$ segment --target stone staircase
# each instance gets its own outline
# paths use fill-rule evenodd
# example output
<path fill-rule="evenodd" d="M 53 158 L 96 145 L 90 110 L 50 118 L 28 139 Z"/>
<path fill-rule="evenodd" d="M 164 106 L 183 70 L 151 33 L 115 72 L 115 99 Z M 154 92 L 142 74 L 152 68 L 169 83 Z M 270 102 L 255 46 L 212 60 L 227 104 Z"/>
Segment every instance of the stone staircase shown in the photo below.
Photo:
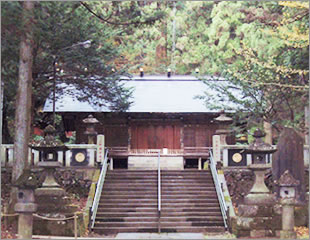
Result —
<path fill-rule="evenodd" d="M 209 171 L 188 170 L 180 171 L 161 171 L 161 190 L 162 198 L 160 225 L 158 219 L 158 201 L 157 170 L 143 170 L 139 171 L 119 170 L 108 171 L 105 181 L 93 231 L 99 234 L 106 234 L 124 232 L 158 232 L 159 225 L 162 232 L 221 232 L 225 231 L 224 225 L 211 174 Z"/>

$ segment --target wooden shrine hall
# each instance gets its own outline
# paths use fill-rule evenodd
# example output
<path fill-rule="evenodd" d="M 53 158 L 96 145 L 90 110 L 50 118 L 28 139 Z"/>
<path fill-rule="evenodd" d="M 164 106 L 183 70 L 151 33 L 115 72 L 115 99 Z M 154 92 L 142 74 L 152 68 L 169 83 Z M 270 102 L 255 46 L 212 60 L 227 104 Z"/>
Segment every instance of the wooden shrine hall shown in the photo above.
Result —
<path fill-rule="evenodd" d="M 65 93 L 58 97 L 55 104 L 56 112 L 62 115 L 65 131 L 76 131 L 76 144 L 87 143 L 87 137 L 84 133 L 87 125 L 82 121 L 91 114 L 100 122 L 95 127 L 96 133 L 105 135 L 105 144 L 113 161 L 113 168 L 140 169 L 157 169 L 157 155 L 160 150 L 162 169 L 180 170 L 187 168 L 202 168 L 204 162 L 208 157 L 209 150 L 212 146 L 212 137 L 220 126 L 213 120 L 221 113 L 210 109 L 204 101 L 198 97 L 206 92 L 214 97 L 215 102 L 217 94 L 202 81 L 194 76 L 182 75 L 182 76 L 153 75 L 148 76 L 134 76 L 130 79 L 123 79 L 125 86 L 133 89 L 132 104 L 126 112 L 115 112 L 106 107 L 99 107 L 88 102 L 80 102 L 75 96 L 80 95 L 77 89 L 74 95 Z M 50 97 L 45 104 L 43 112 L 52 112 L 53 103 Z M 227 140 L 228 144 L 234 144 L 234 137 L 230 136 Z"/>

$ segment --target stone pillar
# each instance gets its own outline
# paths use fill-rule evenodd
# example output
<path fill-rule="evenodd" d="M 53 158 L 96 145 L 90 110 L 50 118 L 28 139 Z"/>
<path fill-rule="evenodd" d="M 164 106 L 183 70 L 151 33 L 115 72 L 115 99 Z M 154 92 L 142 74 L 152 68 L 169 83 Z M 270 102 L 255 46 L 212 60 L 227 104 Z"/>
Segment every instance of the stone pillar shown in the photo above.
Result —
<path fill-rule="evenodd" d="M 214 135 L 213 134 L 212 139 L 213 156 L 215 163 L 220 162 L 221 160 L 221 151 L 220 136 L 218 135 Z"/>
<path fill-rule="evenodd" d="M 201 167 L 202 161 L 201 156 L 198 160 L 198 170 L 199 170 L 203 169 Z"/>
<path fill-rule="evenodd" d="M 280 238 L 283 239 L 295 239 L 296 237 L 297 236 L 295 231 L 294 230 L 295 221 L 294 220 L 294 208 L 295 200 L 293 199 L 283 199 L 281 200 L 282 208 L 282 229 L 280 232 Z"/>
<path fill-rule="evenodd" d="M 110 161 L 110 170 L 113 170 L 113 158 L 111 156 Z"/>

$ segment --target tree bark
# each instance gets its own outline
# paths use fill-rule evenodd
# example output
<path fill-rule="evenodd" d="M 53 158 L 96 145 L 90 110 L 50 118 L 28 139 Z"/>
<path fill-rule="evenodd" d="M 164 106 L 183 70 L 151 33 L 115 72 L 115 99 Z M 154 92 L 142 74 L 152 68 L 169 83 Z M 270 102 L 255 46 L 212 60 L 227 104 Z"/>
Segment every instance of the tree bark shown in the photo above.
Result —
<path fill-rule="evenodd" d="M 266 134 L 265 138 L 265 142 L 269 144 L 272 144 L 272 127 L 271 123 L 264 121 L 264 130 Z"/>
<path fill-rule="evenodd" d="M 15 125 L 14 152 L 14 158 L 12 174 L 12 181 L 14 182 L 22 173 L 24 169 L 28 167 L 28 147 L 30 131 L 31 107 L 32 83 L 33 47 L 33 27 L 34 19 L 33 15 L 34 3 L 33 1 L 24 1 L 23 4 L 22 29 L 22 33 L 20 43 L 20 53 L 18 83 L 18 88 L 16 102 Z M 14 203 L 16 198 L 15 193 L 16 189 L 12 189 L 11 196 L 11 202 L 10 207 L 14 206 Z"/>

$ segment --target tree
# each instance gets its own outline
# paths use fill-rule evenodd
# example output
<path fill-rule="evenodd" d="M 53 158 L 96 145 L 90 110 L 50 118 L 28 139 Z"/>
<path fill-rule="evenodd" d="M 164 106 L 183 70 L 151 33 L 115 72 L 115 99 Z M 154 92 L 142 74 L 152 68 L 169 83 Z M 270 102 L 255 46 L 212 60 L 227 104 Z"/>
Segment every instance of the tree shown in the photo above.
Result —
<path fill-rule="evenodd" d="M 23 7 L 22 18 L 22 29 L 20 43 L 20 54 L 18 84 L 16 104 L 15 124 L 14 157 L 12 176 L 12 181 L 15 182 L 23 172 L 24 169 L 28 167 L 28 161 L 24 161 L 28 159 L 28 146 L 30 130 L 31 94 L 33 54 L 33 23 L 34 25 L 33 16 L 34 2 L 26 1 L 22 3 Z M 13 187 L 11 195 L 11 206 L 15 205 L 17 189 Z"/>
<path fill-rule="evenodd" d="M 262 19 L 257 16 L 252 16 L 253 19 L 258 20 L 261 25 L 259 33 L 265 35 L 267 40 L 271 43 L 278 43 L 275 45 L 271 45 L 266 48 L 259 48 L 252 45 L 250 41 L 243 39 L 239 49 L 234 49 L 236 61 L 232 64 L 225 64 L 225 69 L 221 75 L 231 82 L 225 85 L 219 84 L 208 84 L 213 88 L 217 89 L 224 98 L 228 99 L 236 104 L 234 110 L 237 110 L 239 117 L 243 117 L 246 122 L 259 124 L 265 121 L 270 122 L 277 130 L 281 131 L 284 126 L 291 126 L 300 131 L 304 131 L 304 108 L 308 101 L 308 80 L 309 75 L 308 66 L 308 54 L 309 40 L 303 36 L 308 35 L 308 11 L 303 10 L 310 6 L 303 3 L 297 7 L 292 8 L 295 4 L 285 5 L 280 2 L 276 9 L 278 15 L 273 21 L 270 28 Z M 216 108 L 221 108 L 224 106 L 218 103 Z M 237 88 L 238 95 L 234 94 Z M 245 124 L 245 128 L 249 127 Z"/>
<path fill-rule="evenodd" d="M 137 3 L 95 2 L 82 3 L 78 2 L 35 2 L 34 19 L 36 23 L 34 28 L 33 69 L 33 90 L 32 121 L 36 124 L 42 123 L 46 124 L 50 119 L 38 112 L 53 89 L 53 59 L 58 58 L 57 83 L 73 84 L 84 93 L 79 99 L 85 101 L 94 100 L 95 96 L 104 100 L 97 104 L 109 106 L 113 110 L 123 111 L 129 107 L 131 90 L 123 87 L 119 80 L 121 75 L 128 75 L 126 66 L 116 67 L 115 60 L 122 54 L 122 47 L 118 42 L 119 36 L 129 34 L 136 27 L 155 22 L 162 16 L 159 12 L 154 15 L 150 12 L 145 13 L 140 11 Z M 17 86 L 18 66 L 18 49 L 22 7 L 16 2 L 3 2 L 2 7 L 2 78 L 4 82 L 4 128 L 5 142 L 10 142 L 13 128 L 15 109 L 12 104 L 15 100 Z M 84 5 L 90 6 L 92 11 L 102 10 L 98 14 L 104 13 L 111 17 L 107 21 L 103 21 L 92 13 Z M 81 46 L 71 47 L 71 46 L 87 40 L 92 40 L 91 48 L 85 49 Z M 64 89 L 56 88 L 59 93 Z M 124 24 L 125 18 L 128 24 Z"/>

